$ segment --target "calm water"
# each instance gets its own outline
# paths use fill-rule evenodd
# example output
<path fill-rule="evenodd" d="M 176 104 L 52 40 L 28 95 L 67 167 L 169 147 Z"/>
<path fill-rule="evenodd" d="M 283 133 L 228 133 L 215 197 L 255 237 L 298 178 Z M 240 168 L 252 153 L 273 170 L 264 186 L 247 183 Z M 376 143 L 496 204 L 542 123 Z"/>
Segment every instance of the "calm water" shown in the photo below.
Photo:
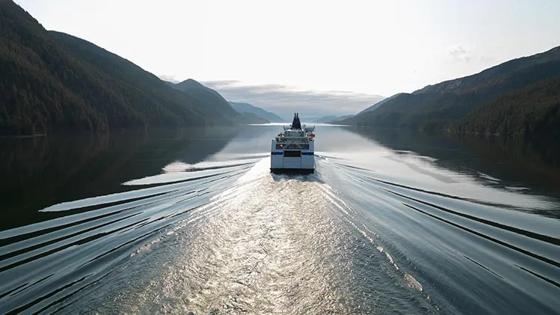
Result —
<path fill-rule="evenodd" d="M 317 172 L 306 176 L 270 175 L 268 153 L 271 138 L 280 130 L 280 126 L 249 126 L 240 128 L 214 128 L 176 132 L 126 133 L 104 137 L 77 135 L 42 138 L 0 139 L 0 208 L 0 313 L 15 311 L 34 312 L 171 313 L 220 314 L 225 313 L 342 314 L 403 313 L 558 313 L 560 306 L 560 150 L 550 146 L 439 137 L 391 131 L 360 130 L 333 126 L 317 126 Z"/>

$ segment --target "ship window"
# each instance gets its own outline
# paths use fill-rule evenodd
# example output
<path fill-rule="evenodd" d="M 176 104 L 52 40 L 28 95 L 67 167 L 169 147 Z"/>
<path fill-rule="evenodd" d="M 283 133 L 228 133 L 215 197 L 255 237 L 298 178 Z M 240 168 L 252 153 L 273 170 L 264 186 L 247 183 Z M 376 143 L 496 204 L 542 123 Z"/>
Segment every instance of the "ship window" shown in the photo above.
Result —
<path fill-rule="evenodd" d="M 301 151 L 284 151 L 284 156 L 287 157 L 301 157 Z"/>
<path fill-rule="evenodd" d="M 291 143 L 286 146 L 287 149 L 299 149 L 308 150 L 309 148 L 309 144 L 305 144 Z"/>

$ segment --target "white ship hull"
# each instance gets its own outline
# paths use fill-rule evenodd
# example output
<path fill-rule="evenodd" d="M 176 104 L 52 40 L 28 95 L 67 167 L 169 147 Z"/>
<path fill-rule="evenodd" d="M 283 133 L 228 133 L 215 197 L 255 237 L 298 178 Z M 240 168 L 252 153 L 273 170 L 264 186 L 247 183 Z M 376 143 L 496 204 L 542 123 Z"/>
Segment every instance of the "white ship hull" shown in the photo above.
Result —
<path fill-rule="evenodd" d="M 271 171 L 275 173 L 286 172 L 292 172 L 313 173 L 315 168 L 315 163 L 314 152 L 311 150 L 272 150 L 271 153 Z"/>
<path fill-rule="evenodd" d="M 290 128 L 284 128 L 284 132 L 279 134 L 276 138 L 272 140 L 271 149 L 271 171 L 275 173 L 288 172 L 313 173 L 315 168 L 314 145 L 314 139 L 313 128 L 306 128 L 300 124 L 298 115 L 296 114 L 293 122 Z"/>

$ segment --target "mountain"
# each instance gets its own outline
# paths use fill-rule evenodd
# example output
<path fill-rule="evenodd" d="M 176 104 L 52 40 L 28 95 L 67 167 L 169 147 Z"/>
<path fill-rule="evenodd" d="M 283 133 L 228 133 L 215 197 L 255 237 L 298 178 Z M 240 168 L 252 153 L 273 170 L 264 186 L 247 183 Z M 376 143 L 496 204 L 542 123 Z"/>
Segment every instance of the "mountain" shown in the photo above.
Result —
<path fill-rule="evenodd" d="M 229 112 L 231 106 L 209 103 L 194 96 L 174 89 L 155 76 L 127 60 L 109 52 L 87 41 L 62 33 L 46 31 L 36 20 L 12 1 L 0 0 L 0 134 L 33 134 L 61 130 L 73 130 L 106 131 L 125 128 L 145 128 L 159 126 L 173 126 L 219 124 L 229 125 L 236 122 Z"/>
<path fill-rule="evenodd" d="M 230 102 L 230 103 L 234 110 L 240 113 L 252 113 L 259 117 L 268 121 L 269 122 L 283 122 L 286 120 L 273 113 L 265 110 L 261 108 L 247 103 L 237 102 Z"/>
<path fill-rule="evenodd" d="M 328 116 L 321 117 L 315 121 L 321 123 L 341 124 L 345 124 L 351 122 L 356 115 L 343 115 L 339 116 L 332 115 Z M 380 97 L 380 100 L 375 103 L 369 107 L 362 111 L 357 114 L 358 115 L 365 112 L 371 112 L 377 109 L 387 102 L 394 98 L 399 94 L 391 97 L 385 98 Z"/>
<path fill-rule="evenodd" d="M 525 103 L 518 102 L 512 103 L 507 108 L 523 115 L 526 119 L 542 110 L 540 103 L 526 108 L 520 108 L 533 101 L 529 97 L 542 95 L 540 93 L 550 93 L 550 99 L 547 103 L 547 110 L 553 111 L 557 109 L 553 99 L 558 97 L 559 90 L 550 89 L 546 90 L 545 86 L 554 85 L 555 80 L 560 77 L 560 46 L 546 52 L 509 61 L 473 75 L 428 86 L 412 93 L 401 93 L 376 104 L 344 122 L 359 125 L 390 127 L 401 127 L 424 130 L 442 130 L 465 131 L 475 127 L 467 121 L 474 119 L 470 114 L 476 112 L 479 118 L 482 112 L 488 111 L 487 115 L 505 114 L 506 107 L 498 104 L 508 101 L 512 101 L 512 95 L 523 96 Z M 476 128 L 480 130 L 491 130 L 496 128 L 488 126 L 483 126 L 479 123 Z M 530 133 L 540 129 L 534 126 L 523 130 Z M 485 120 L 489 123 L 497 124 L 496 116 Z M 521 132 L 507 127 L 507 135 Z M 544 89 L 538 93 L 532 89 Z M 500 117 L 508 120 L 508 115 Z M 506 130 L 501 127 L 502 133 Z M 496 110 L 500 107 L 501 111 Z"/>
<path fill-rule="evenodd" d="M 515 136 L 536 135 L 553 137 L 560 136 L 560 77 L 545 79 L 520 90 L 507 94 L 484 106 L 476 109 L 467 116 L 456 128 L 459 133 L 465 134 L 488 135 L 511 135 Z"/>
<path fill-rule="evenodd" d="M 264 123 L 268 123 L 269 121 L 252 112 L 243 112 L 237 111 L 233 105 L 224 98 L 216 91 L 208 87 L 193 79 L 188 79 L 176 84 L 170 83 L 177 89 L 189 95 L 194 97 L 200 101 L 221 108 L 220 112 L 226 114 L 238 123 L 245 124 Z"/>
<path fill-rule="evenodd" d="M 240 113 L 241 117 L 240 119 L 239 119 L 241 123 L 250 124 L 263 124 L 270 123 L 270 121 L 259 116 L 259 115 L 252 113 Z"/>
<path fill-rule="evenodd" d="M 392 100 L 393 100 L 403 94 L 404 93 L 400 93 L 384 99 L 383 99 L 369 107 L 365 109 L 359 113 L 358 114 L 366 112 L 372 112 L 376 110 L 385 104 L 388 103 L 392 102 Z"/>
<path fill-rule="evenodd" d="M 207 105 L 219 110 L 223 114 L 229 117 L 239 117 L 238 113 L 233 109 L 229 102 L 222 97 L 218 92 L 212 89 L 205 86 L 193 79 L 189 79 L 176 84 L 175 83 L 175 88 L 181 91 L 203 103 L 207 104 Z"/>

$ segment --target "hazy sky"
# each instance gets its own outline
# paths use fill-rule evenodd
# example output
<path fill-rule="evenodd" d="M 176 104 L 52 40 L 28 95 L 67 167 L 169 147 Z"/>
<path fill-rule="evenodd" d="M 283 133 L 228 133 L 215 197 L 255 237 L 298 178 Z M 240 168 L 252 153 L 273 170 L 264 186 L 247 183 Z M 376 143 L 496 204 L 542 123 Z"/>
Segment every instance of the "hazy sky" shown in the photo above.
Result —
<path fill-rule="evenodd" d="M 383 99 L 383 96 L 344 91 L 322 91 L 298 89 L 288 87 L 283 85 L 271 84 L 248 85 L 238 81 L 233 81 L 226 80 L 222 81 L 204 81 L 203 84 L 220 92 L 222 96 L 231 101 L 235 101 L 246 102 L 269 110 L 288 120 L 290 120 L 294 112 L 299 112 L 306 120 L 313 120 L 325 116 L 354 114 Z"/>
<path fill-rule="evenodd" d="M 389 96 L 398 92 L 409 92 L 429 84 L 470 74 L 510 59 L 547 50 L 560 44 L 560 0 L 499 1 L 495 0 L 387 1 L 326 1 L 284 0 L 280 1 L 246 0 L 201 1 L 167 0 L 152 1 L 136 0 L 15 0 L 49 29 L 66 32 L 93 42 L 134 62 L 152 73 L 177 80 L 192 78 L 202 81 L 236 80 L 238 85 L 279 85 L 299 90 L 334 91 L 352 91 L 362 94 L 377 94 Z"/>

